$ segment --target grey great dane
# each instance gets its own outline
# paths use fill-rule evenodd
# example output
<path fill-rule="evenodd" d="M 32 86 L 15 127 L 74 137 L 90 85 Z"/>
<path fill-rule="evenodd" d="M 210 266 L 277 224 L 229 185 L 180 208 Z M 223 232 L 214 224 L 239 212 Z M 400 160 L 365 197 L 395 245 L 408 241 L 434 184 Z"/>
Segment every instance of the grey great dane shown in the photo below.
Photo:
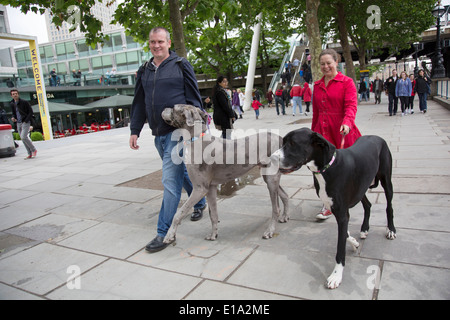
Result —
<path fill-rule="evenodd" d="M 217 195 L 217 186 L 239 177 L 243 175 L 256 166 L 261 166 L 261 174 L 268 187 L 272 205 L 272 218 L 269 226 L 262 237 L 268 239 L 273 237 L 277 220 L 283 223 L 289 220 L 289 203 L 287 194 L 280 185 L 281 174 L 277 166 L 272 165 L 270 156 L 282 146 L 282 138 L 278 135 L 268 132 L 263 132 L 243 138 L 234 140 L 225 140 L 205 133 L 207 129 L 208 114 L 193 106 L 180 104 L 170 108 L 166 108 L 162 114 L 162 118 L 169 124 L 177 128 L 171 137 L 183 137 L 183 143 L 178 144 L 183 147 L 183 157 L 188 173 L 193 185 L 193 191 L 182 207 L 178 209 L 173 219 L 172 224 L 164 240 L 165 244 L 174 242 L 178 225 L 196 203 L 206 195 L 209 207 L 210 218 L 212 225 L 212 232 L 204 239 L 215 241 L 218 235 L 218 216 L 216 199 Z M 177 160 L 181 150 L 172 150 L 172 160 Z M 283 213 L 280 217 L 279 196 L 283 203 Z"/>

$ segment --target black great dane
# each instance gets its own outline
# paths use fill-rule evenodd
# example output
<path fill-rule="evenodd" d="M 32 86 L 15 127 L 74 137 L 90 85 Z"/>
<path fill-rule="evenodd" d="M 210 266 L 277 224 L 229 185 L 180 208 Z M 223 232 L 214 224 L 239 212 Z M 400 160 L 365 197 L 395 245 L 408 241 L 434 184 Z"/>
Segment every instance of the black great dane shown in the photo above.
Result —
<path fill-rule="evenodd" d="M 365 195 L 368 189 L 377 187 L 380 182 L 384 190 L 387 202 L 387 217 L 388 229 L 386 237 L 391 240 L 396 239 L 396 230 L 394 226 L 392 202 L 393 196 L 393 188 L 391 179 L 392 173 L 392 156 L 386 142 L 378 136 L 361 136 L 352 147 L 338 150 L 321 135 L 306 128 L 302 128 L 288 133 L 283 139 L 283 146 L 272 155 L 272 161 L 278 161 L 281 173 L 289 173 L 299 169 L 305 164 L 313 172 L 315 189 L 327 209 L 332 211 L 337 221 L 338 227 L 338 242 L 335 268 L 327 280 L 327 287 L 331 289 L 337 288 L 341 282 L 345 263 L 346 245 L 346 239 L 355 247 L 359 246 L 358 242 L 348 234 L 349 209 L 361 201 L 364 209 L 364 219 L 361 228 L 361 238 L 366 238 L 369 228 L 369 221 L 371 204 Z"/>

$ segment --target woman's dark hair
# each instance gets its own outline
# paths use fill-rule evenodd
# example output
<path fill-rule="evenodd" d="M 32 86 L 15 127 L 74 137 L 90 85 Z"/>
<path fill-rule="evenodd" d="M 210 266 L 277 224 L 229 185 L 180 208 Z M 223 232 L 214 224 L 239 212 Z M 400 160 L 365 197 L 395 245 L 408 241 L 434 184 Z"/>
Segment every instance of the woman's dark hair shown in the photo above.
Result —
<path fill-rule="evenodd" d="M 224 79 L 226 79 L 226 77 L 221 75 L 217 78 L 214 88 L 213 86 L 212 96 L 214 96 L 217 91 L 217 90 L 221 88 L 220 83 L 223 82 Z"/>

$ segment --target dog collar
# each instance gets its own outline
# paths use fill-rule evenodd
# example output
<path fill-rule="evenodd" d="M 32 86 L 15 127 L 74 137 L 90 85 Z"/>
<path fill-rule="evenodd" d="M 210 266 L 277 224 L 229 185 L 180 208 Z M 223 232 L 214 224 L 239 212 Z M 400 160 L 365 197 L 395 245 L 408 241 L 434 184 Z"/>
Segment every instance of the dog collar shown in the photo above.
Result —
<path fill-rule="evenodd" d="M 331 160 L 322 170 L 316 171 L 312 171 L 314 175 L 315 174 L 321 174 L 325 172 L 325 171 L 329 169 L 336 159 L 337 152 L 335 151 Z"/>

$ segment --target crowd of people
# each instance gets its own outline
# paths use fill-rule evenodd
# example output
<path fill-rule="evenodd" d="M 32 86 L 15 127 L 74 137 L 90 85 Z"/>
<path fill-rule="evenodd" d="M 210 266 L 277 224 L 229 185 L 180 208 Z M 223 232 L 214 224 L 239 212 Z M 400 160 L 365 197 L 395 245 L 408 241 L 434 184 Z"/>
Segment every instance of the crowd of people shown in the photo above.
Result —
<path fill-rule="evenodd" d="M 375 81 L 370 81 L 367 77 L 360 79 L 358 93 L 360 94 L 359 101 L 369 101 L 370 97 L 370 92 L 374 93 L 375 99 L 375 104 L 381 104 L 381 96 L 384 91 L 387 97 L 388 95 L 388 108 L 389 116 L 396 116 L 398 109 L 398 103 L 400 100 L 401 114 L 403 116 L 410 114 L 414 114 L 414 100 L 417 93 L 419 100 L 419 108 L 421 113 L 427 113 L 427 98 L 430 92 L 431 79 L 425 75 L 424 69 L 418 71 L 417 77 L 413 74 L 408 74 L 403 70 L 398 77 L 397 70 L 394 69 L 391 76 L 383 82 L 377 74 Z"/>

